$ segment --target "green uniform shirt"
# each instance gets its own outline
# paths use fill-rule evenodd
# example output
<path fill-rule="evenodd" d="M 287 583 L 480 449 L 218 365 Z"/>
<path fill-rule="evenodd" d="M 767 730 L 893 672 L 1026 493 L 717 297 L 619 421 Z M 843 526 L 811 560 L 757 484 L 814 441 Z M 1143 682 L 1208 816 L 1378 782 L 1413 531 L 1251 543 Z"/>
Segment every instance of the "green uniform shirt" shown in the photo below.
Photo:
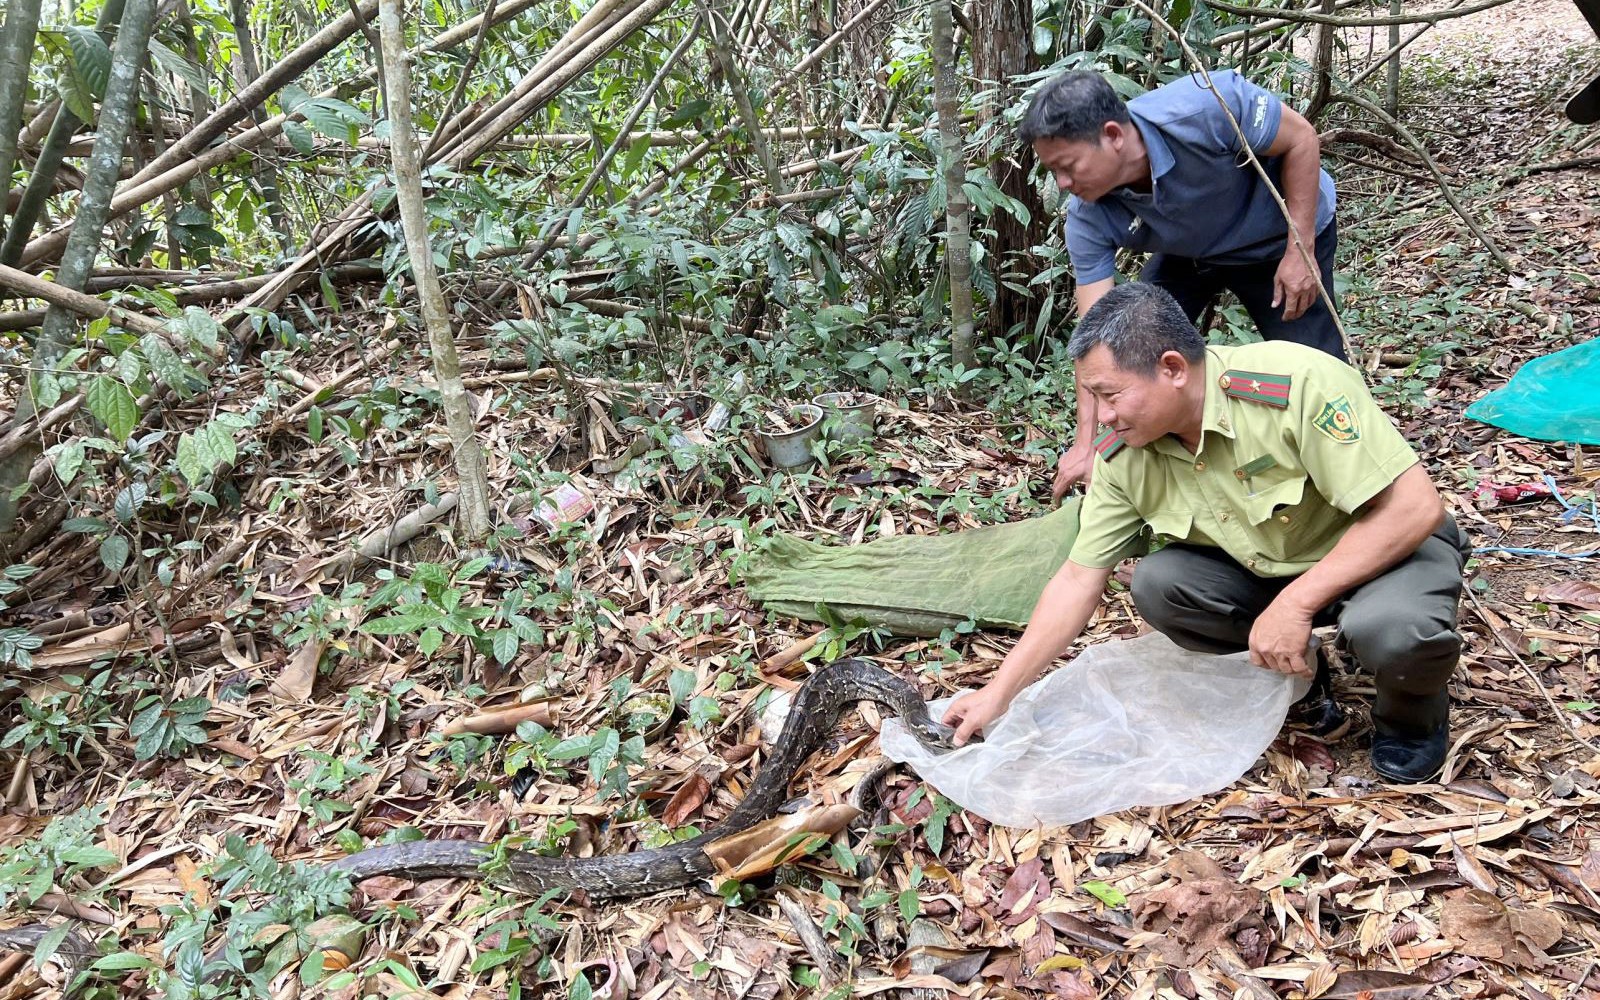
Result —
<path fill-rule="evenodd" d="M 1107 567 L 1143 549 L 1146 528 L 1163 540 L 1218 547 L 1259 577 L 1300 575 L 1330 551 L 1355 519 L 1356 511 L 1419 460 L 1396 428 L 1371 398 L 1358 371 L 1320 351 L 1284 341 L 1240 346 L 1207 348 L 1204 373 L 1206 388 L 1201 443 L 1193 455 L 1172 435 L 1140 448 L 1126 447 L 1108 431 L 1097 438 L 1093 474 L 1070 559 L 1087 567 Z"/>

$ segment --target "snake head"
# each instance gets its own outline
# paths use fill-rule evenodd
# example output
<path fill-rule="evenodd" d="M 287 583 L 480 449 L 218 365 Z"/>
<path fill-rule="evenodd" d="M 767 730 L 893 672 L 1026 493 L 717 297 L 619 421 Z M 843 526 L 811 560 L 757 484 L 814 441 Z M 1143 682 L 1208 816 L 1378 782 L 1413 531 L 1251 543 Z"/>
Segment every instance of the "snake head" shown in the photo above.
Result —
<path fill-rule="evenodd" d="M 959 749 L 954 742 L 955 729 L 934 721 L 930 718 L 916 721 L 902 720 L 908 730 L 924 748 L 933 753 L 942 755 Z M 982 734 L 974 733 L 969 739 L 968 744 L 982 741 Z"/>

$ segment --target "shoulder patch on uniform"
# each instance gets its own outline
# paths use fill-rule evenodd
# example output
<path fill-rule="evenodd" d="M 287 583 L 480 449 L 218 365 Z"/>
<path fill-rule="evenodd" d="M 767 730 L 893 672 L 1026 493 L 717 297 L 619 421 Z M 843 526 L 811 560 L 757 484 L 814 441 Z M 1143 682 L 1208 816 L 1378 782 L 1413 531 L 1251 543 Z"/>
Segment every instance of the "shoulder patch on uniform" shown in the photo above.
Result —
<path fill-rule="evenodd" d="M 1103 459 L 1108 461 L 1117 453 L 1125 447 L 1125 442 L 1112 428 L 1105 428 L 1092 442 L 1093 449 Z"/>
<path fill-rule="evenodd" d="M 1218 379 L 1219 386 L 1228 396 L 1252 401 L 1283 409 L 1288 407 L 1292 378 L 1288 375 L 1278 375 L 1236 370 L 1229 370 Z"/>
<path fill-rule="evenodd" d="M 1313 419 L 1313 425 L 1321 432 L 1338 443 L 1352 443 L 1360 440 L 1360 432 L 1349 397 L 1341 394 L 1324 403 L 1317 415 Z"/>

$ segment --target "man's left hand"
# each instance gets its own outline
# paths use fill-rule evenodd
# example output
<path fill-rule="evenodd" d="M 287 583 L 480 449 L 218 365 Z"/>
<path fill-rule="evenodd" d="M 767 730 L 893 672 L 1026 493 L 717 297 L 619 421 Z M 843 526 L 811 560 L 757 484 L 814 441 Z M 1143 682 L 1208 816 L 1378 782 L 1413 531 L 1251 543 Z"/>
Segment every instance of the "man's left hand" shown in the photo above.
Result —
<path fill-rule="evenodd" d="M 1306 264 L 1299 249 L 1291 245 L 1282 260 L 1275 274 L 1273 308 L 1283 305 L 1283 319 L 1287 321 L 1301 317 L 1314 303 L 1319 296 L 1317 276 Z"/>
<path fill-rule="evenodd" d="M 1249 654 L 1252 663 L 1285 674 L 1311 677 L 1312 669 L 1306 658 L 1312 627 L 1311 617 L 1298 609 L 1286 606 L 1280 601 L 1275 601 L 1256 619 L 1249 637 Z"/>

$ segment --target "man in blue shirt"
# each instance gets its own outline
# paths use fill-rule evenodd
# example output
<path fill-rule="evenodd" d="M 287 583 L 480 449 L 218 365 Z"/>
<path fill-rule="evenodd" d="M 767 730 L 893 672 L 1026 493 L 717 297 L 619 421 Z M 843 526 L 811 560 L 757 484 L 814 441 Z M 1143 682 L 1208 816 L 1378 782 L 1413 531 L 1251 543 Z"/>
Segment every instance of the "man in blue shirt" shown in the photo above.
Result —
<path fill-rule="evenodd" d="M 1125 103 L 1097 72 L 1070 72 L 1048 80 L 1032 100 L 1018 131 L 1068 198 L 1067 242 L 1077 281 L 1079 318 L 1114 285 L 1116 249 L 1124 247 L 1153 253 L 1140 277 L 1168 290 L 1193 322 L 1222 289 L 1234 292 L 1266 339 L 1303 343 L 1345 360 L 1339 329 L 1318 291 L 1318 276 L 1331 297 L 1336 240 L 1334 183 L 1320 167 L 1320 146 L 1314 127 L 1277 97 L 1229 70 L 1189 75 Z M 1071 484 L 1089 479 L 1096 416 L 1094 400 L 1079 388 L 1077 439 L 1060 460 L 1052 493 L 1058 498 Z M 1283 211 L 1242 149 L 1246 143 L 1280 194 L 1303 244 L 1316 260 L 1315 272 L 1290 236 Z"/>

